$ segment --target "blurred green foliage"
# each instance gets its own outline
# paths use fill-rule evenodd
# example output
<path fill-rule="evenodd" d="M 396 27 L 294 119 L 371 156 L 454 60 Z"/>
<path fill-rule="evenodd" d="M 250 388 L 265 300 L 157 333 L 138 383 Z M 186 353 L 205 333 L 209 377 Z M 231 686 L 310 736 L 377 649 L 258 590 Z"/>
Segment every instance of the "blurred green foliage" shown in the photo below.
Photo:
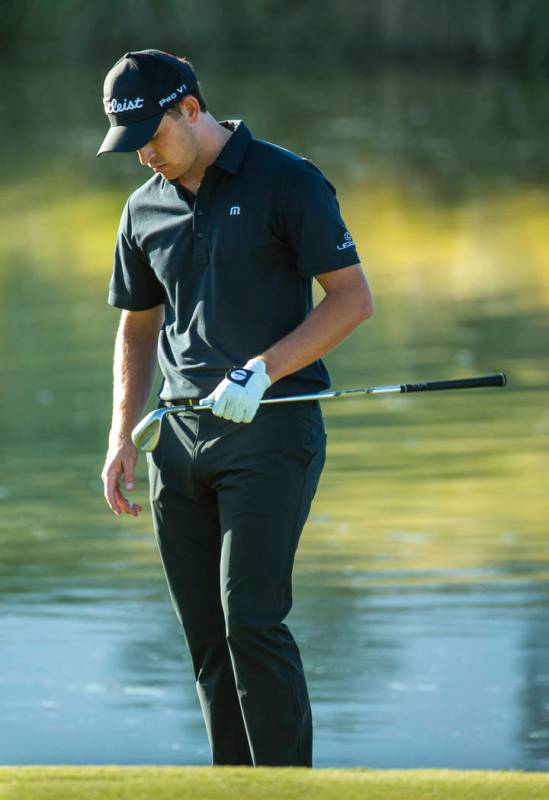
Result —
<path fill-rule="evenodd" d="M 158 0 L 72 0 L 4 0 L 0 5 L 0 59 L 17 57 L 29 61 L 48 60 L 57 55 L 74 63 L 82 60 L 102 63 L 116 59 L 124 50 L 157 47 L 192 57 L 200 55 L 201 62 L 243 64 L 250 61 L 271 67 L 306 62 L 355 66 L 381 60 L 438 61 L 466 65 L 493 65 L 540 71 L 549 66 L 549 3 L 545 0 L 322 0 L 238 0 L 229 3 L 222 0 Z"/>

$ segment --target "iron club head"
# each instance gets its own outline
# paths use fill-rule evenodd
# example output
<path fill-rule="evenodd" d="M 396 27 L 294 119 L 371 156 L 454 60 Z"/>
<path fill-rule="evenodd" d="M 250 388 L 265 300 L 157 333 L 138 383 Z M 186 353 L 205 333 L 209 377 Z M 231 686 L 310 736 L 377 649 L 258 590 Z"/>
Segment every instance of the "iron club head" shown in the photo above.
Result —
<path fill-rule="evenodd" d="M 203 405 L 181 406 L 175 406 L 155 409 L 145 416 L 134 428 L 131 435 L 132 440 L 137 449 L 143 452 L 150 452 L 154 450 L 159 442 L 161 430 L 161 425 L 164 415 L 181 413 L 191 411 L 198 411 L 211 409 L 213 402 L 209 402 Z"/>
<path fill-rule="evenodd" d="M 158 443 L 160 436 L 162 418 L 170 409 L 160 408 L 152 411 L 148 414 L 136 425 L 131 434 L 132 440 L 136 448 L 142 452 L 150 452 L 154 450 Z"/>

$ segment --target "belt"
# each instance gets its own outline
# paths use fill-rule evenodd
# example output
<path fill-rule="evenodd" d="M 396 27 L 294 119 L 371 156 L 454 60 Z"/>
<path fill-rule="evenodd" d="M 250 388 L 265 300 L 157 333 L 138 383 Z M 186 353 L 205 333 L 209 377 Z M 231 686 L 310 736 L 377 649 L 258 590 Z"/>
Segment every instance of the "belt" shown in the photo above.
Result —
<path fill-rule="evenodd" d="M 200 398 L 183 398 L 167 401 L 162 401 L 169 407 L 182 405 L 185 406 L 193 406 L 198 404 Z"/>

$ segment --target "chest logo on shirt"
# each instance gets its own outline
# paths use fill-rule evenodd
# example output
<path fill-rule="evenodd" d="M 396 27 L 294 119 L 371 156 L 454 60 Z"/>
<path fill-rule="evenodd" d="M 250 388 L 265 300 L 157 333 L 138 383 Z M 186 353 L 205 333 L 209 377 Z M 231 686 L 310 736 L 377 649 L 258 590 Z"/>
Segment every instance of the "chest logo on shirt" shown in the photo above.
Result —
<path fill-rule="evenodd" d="M 338 250 L 342 250 L 355 245 L 354 244 L 354 243 L 350 233 L 346 231 L 344 235 L 344 237 L 345 241 L 340 245 L 336 246 Z"/>
<path fill-rule="evenodd" d="M 240 206 L 233 206 L 230 208 L 229 215 L 233 216 L 234 215 L 240 215 Z"/>

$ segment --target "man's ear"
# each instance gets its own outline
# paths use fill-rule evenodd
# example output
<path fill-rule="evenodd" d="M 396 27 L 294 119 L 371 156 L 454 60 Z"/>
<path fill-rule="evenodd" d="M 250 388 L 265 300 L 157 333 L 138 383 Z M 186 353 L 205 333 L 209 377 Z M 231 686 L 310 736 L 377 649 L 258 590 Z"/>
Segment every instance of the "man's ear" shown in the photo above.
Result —
<path fill-rule="evenodd" d="M 188 122 L 196 122 L 200 114 L 200 105 L 198 100 L 193 95 L 188 95 L 179 101 L 178 105 L 182 114 Z"/>

